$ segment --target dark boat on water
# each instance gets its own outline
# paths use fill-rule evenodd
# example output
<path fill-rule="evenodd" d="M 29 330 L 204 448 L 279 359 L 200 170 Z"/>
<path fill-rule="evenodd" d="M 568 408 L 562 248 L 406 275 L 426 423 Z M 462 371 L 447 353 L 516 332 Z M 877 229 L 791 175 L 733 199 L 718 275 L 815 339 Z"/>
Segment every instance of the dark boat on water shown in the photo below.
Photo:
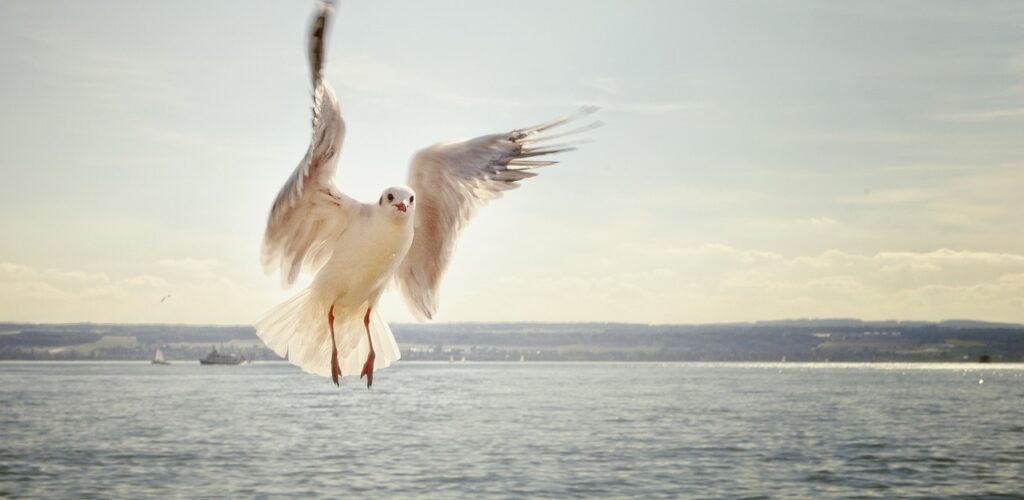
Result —
<path fill-rule="evenodd" d="M 218 353 L 216 349 L 215 349 L 204 358 L 199 360 L 201 365 L 238 365 L 245 362 L 244 356 L 237 356 Z"/>

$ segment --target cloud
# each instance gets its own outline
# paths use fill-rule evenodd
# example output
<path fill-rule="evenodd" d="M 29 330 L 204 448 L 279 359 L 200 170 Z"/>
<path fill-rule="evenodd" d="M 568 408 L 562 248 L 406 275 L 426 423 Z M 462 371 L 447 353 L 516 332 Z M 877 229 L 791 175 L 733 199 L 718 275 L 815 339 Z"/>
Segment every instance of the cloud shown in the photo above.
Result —
<path fill-rule="evenodd" d="M 926 262 L 922 263 L 904 262 L 900 262 L 898 263 L 882 267 L 881 272 L 892 273 L 915 272 L 936 272 L 941 271 L 941 267 L 933 263 Z"/>
<path fill-rule="evenodd" d="M 958 316 L 1015 321 L 1024 320 L 1024 312 L 1019 307 L 1024 288 L 1019 277 L 1024 270 L 1024 254 L 962 250 L 943 248 L 927 252 L 889 251 L 870 254 L 856 254 L 834 249 L 815 254 L 780 258 L 769 261 L 748 258 L 755 252 L 716 247 L 724 255 L 733 256 L 732 267 L 723 267 L 706 279 L 722 301 L 744 304 L 751 309 L 763 309 L 762 304 L 773 304 L 781 310 L 793 310 L 792 304 L 800 304 L 798 316 L 827 316 L 851 314 L 859 317 L 940 319 Z M 728 291 L 740 285 L 742 292 Z"/>
<path fill-rule="evenodd" d="M 1008 253 L 971 251 L 960 251 L 944 248 L 929 252 L 878 252 L 873 258 L 880 261 L 896 261 L 912 263 L 944 263 L 952 265 L 960 265 L 976 263 L 998 265 L 1024 266 L 1024 255 Z"/>
<path fill-rule="evenodd" d="M 0 262 L 0 307 L 0 319 L 7 321 L 47 322 L 55 321 L 236 323 L 245 321 L 255 313 L 251 308 L 265 300 L 238 286 L 228 277 L 212 270 L 219 265 L 214 259 L 164 259 L 155 264 L 151 272 L 112 279 L 105 273 L 93 273 L 74 270 L 45 269 L 9 262 Z M 175 294 L 175 303 L 160 304 L 159 299 L 167 294 Z"/>
<path fill-rule="evenodd" d="M 64 271 L 49 269 L 37 269 L 23 265 L 5 262 L 0 262 L 0 278 L 6 281 L 11 281 L 41 278 L 50 283 L 62 286 L 99 286 L 108 284 L 112 281 L 107 275 L 100 273 L 89 273 L 77 271 Z"/>
<path fill-rule="evenodd" d="M 524 279 L 517 268 L 508 268 L 485 282 L 468 275 L 466 283 L 445 281 L 455 287 L 471 286 L 473 293 L 445 292 L 441 320 L 512 321 L 528 318 L 539 321 L 632 321 L 648 323 L 684 323 L 756 320 L 796 317 L 848 317 L 938 320 L 956 317 L 1024 323 L 1024 253 L 945 248 L 923 251 L 890 250 L 865 254 L 836 248 L 811 253 L 789 254 L 763 249 L 745 249 L 717 242 L 691 246 L 643 245 L 639 253 L 624 252 L 603 262 L 581 261 L 579 266 L 548 272 L 541 268 L 533 278 Z M 248 321 L 279 298 L 235 284 L 212 259 L 162 259 L 144 273 L 120 277 L 75 270 L 42 269 L 14 263 L 0 263 L 0 318 L 18 321 L 86 321 L 238 323 Z M 390 319 L 403 319 L 401 302 L 391 293 L 383 309 Z M 159 298 L 171 292 L 176 301 L 160 305 Z"/>
<path fill-rule="evenodd" d="M 804 317 L 861 317 L 867 319 L 905 319 L 938 320 L 957 317 L 990 320 L 1024 322 L 1024 254 L 943 248 L 921 252 L 895 250 L 871 253 L 857 253 L 835 248 L 813 253 L 787 255 L 769 250 L 739 248 L 715 242 L 687 247 L 646 246 L 640 259 L 619 258 L 601 274 L 585 269 L 574 271 L 563 270 L 559 277 L 536 280 L 500 280 L 500 286 L 482 288 L 480 297 L 470 300 L 456 297 L 457 304 L 447 304 L 468 313 L 473 320 L 513 319 L 526 316 L 540 320 L 596 320 L 671 323 L 719 322 Z M 514 316 L 504 316 L 506 309 L 496 309 L 491 302 L 515 296 Z"/>

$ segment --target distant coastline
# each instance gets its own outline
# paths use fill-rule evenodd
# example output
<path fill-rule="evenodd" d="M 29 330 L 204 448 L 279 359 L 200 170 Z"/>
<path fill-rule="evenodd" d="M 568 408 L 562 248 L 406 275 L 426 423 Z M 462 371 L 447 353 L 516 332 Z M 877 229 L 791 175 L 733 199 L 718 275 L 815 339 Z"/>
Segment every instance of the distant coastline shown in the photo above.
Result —
<path fill-rule="evenodd" d="M 445 361 L 643 361 L 880 362 L 975 362 L 986 356 L 990 362 L 1024 362 L 1024 325 L 963 320 L 938 322 L 896 321 L 864 321 L 853 319 L 806 319 L 761 322 L 695 325 L 650 325 L 615 323 L 496 323 L 392 324 L 404 360 Z M 147 324 L 99 324 L 87 323 L 53 324 L 0 323 L 0 360 L 147 360 L 159 346 L 170 360 L 198 360 L 213 348 L 253 360 L 281 359 L 263 346 L 250 326 L 210 326 Z"/>

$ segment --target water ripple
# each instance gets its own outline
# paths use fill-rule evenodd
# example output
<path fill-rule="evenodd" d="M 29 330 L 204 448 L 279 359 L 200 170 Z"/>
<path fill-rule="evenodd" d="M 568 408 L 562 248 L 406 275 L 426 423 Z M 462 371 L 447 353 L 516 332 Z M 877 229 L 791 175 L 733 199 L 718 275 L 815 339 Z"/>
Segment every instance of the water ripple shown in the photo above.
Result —
<path fill-rule="evenodd" d="M 1019 366 L 994 368 L 893 365 L 876 366 L 691 363 L 638 364 L 618 363 L 400 364 L 378 373 L 371 392 L 356 380 L 346 380 L 341 389 L 284 364 L 264 363 L 241 368 L 202 367 L 179 363 L 166 368 L 129 363 L 0 363 L 0 496 L 130 498 L 172 495 L 197 498 L 298 496 L 314 498 L 347 496 L 452 498 L 513 497 L 779 498 L 867 497 L 1017 498 L 1024 489 L 1024 428 L 1017 423 L 1024 382 Z"/>

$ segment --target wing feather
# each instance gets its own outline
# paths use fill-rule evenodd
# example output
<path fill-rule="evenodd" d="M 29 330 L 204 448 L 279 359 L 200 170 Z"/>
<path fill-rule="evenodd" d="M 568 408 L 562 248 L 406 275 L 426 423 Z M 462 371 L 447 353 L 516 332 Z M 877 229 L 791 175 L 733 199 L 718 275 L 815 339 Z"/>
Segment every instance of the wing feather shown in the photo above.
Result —
<path fill-rule="evenodd" d="M 342 193 L 335 185 L 333 180 L 346 129 L 335 94 L 329 84 L 321 78 L 325 32 L 332 9 L 331 4 L 323 3 L 311 26 L 309 53 L 313 86 L 313 110 L 311 142 L 304 157 L 289 177 L 277 195 L 270 212 L 264 237 L 261 261 L 265 272 L 270 273 L 279 268 L 283 287 L 291 286 L 302 270 L 315 270 L 326 262 L 333 251 L 332 243 L 344 230 L 358 205 L 356 201 Z"/>
<path fill-rule="evenodd" d="M 518 188 L 520 181 L 538 175 L 528 170 L 554 165 L 558 161 L 530 159 L 574 150 L 579 143 L 527 146 L 554 138 L 572 135 L 573 131 L 546 135 L 541 133 L 596 111 L 596 107 L 587 107 L 572 115 L 508 133 L 488 135 L 469 140 L 438 144 L 420 151 L 412 160 L 408 183 L 416 193 L 415 234 L 410 250 L 400 266 L 396 277 L 397 285 L 414 313 L 421 318 L 431 318 L 437 309 L 439 283 L 448 265 L 460 232 L 479 208 L 505 191 Z M 576 130 L 582 133 L 601 125 L 599 121 Z"/>

